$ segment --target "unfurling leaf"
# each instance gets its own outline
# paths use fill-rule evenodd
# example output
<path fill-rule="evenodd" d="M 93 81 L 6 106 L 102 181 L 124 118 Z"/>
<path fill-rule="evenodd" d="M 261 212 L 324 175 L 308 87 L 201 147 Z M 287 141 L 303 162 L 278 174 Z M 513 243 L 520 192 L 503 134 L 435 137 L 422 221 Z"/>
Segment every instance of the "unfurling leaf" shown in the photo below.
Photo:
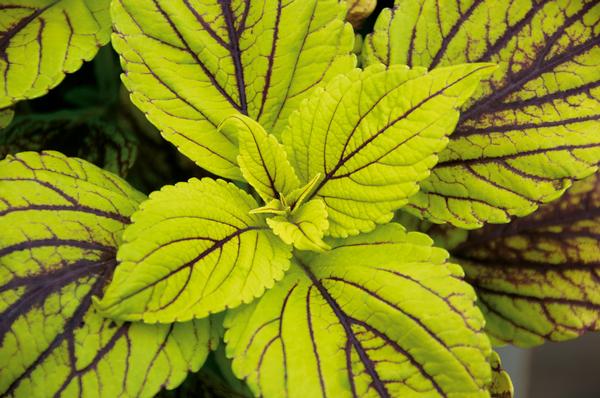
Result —
<path fill-rule="evenodd" d="M 267 133 L 259 123 L 243 115 L 234 115 L 224 120 L 220 126 L 220 130 L 230 130 L 230 135 L 235 134 L 239 147 L 238 163 L 244 178 L 255 190 L 265 202 L 275 199 L 279 199 L 282 195 L 286 196 L 294 190 L 298 188 L 300 184 L 294 170 L 288 160 L 285 150 L 275 137 Z"/>
<path fill-rule="evenodd" d="M 39 97 L 61 82 L 66 73 L 74 72 L 80 68 L 83 61 L 88 61 L 92 59 L 100 47 L 109 41 L 111 27 L 109 11 L 110 0 L 30 0 L 26 1 L 12 0 L 4 0 L 0 9 L 0 100 L 0 108 L 9 106 L 20 100 Z"/>
<path fill-rule="evenodd" d="M 101 295 L 117 263 L 115 255 L 124 228 L 133 212 L 144 197 L 119 178 L 84 161 L 66 157 L 56 152 L 28 153 L 8 157 L 0 163 L 0 293 L 0 394 L 4 397 L 151 397 L 163 387 L 173 388 L 183 380 L 189 370 L 197 371 L 216 342 L 210 331 L 210 322 L 206 320 L 170 325 L 150 325 L 113 322 L 98 315 L 92 305 L 92 296 Z"/>
<path fill-rule="evenodd" d="M 112 13 L 115 26 L 113 45 L 121 57 L 126 73 L 123 80 L 131 93 L 133 101 L 161 131 L 164 137 L 176 145 L 184 154 L 209 171 L 228 178 L 242 179 L 236 162 L 237 146 L 216 130 L 219 123 L 232 114 L 243 113 L 256 120 L 270 133 L 279 136 L 290 114 L 316 87 L 337 74 L 353 69 L 354 64 L 352 27 L 344 23 L 346 4 L 337 0 L 298 0 L 271 2 L 252 0 L 239 3 L 213 0 L 190 1 L 180 0 L 122 0 L 113 2 Z"/>
<path fill-rule="evenodd" d="M 289 266 L 290 248 L 272 233 L 266 224 L 263 216 L 249 213 L 258 206 L 252 197 L 232 184 L 206 178 L 202 180 L 192 179 L 186 183 L 163 187 L 161 191 L 154 192 L 132 217 L 133 222 L 124 233 L 124 244 L 120 246 L 117 258 L 121 262 L 99 306 L 105 315 L 119 319 L 140 320 L 147 322 L 172 322 L 200 318 L 250 301 L 259 296 L 281 278 Z"/>
<path fill-rule="evenodd" d="M 493 350 L 491 357 L 492 381 L 490 388 L 489 387 L 491 398 L 513 398 L 514 394 L 514 388 L 510 376 L 502 367 L 499 355 Z"/>
<path fill-rule="evenodd" d="M 290 118 L 289 125 L 283 135 L 283 140 L 291 162 L 303 183 L 319 173 L 323 175 L 311 196 L 322 198 L 327 206 L 330 224 L 329 235 L 342 237 L 372 230 L 376 224 L 386 223 L 393 217 L 393 211 L 407 203 L 409 197 L 417 192 L 419 182 L 428 176 L 431 169 L 437 161 L 437 153 L 444 148 L 458 119 L 458 107 L 467 100 L 482 78 L 490 74 L 495 68 L 489 64 L 472 64 L 439 69 L 429 72 L 422 68 L 409 69 L 403 66 L 394 66 L 386 69 L 383 65 L 373 66 L 361 71 L 357 70 L 334 79 L 324 89 L 320 88 Z"/>
<path fill-rule="evenodd" d="M 468 240 L 454 250 L 453 254 L 464 268 L 469 282 L 477 289 L 480 306 L 486 317 L 486 332 L 498 342 L 527 346 L 542 344 L 544 340 L 559 341 L 574 338 L 586 331 L 600 330 L 600 176 L 595 175 L 574 185 L 559 201 L 544 206 L 532 215 L 503 226 L 489 226 L 471 233 Z"/>
<path fill-rule="evenodd" d="M 284 279 L 255 302 L 228 312 L 225 322 L 227 330 L 225 336 L 227 355 L 233 358 L 233 372 L 246 380 L 255 395 L 266 397 L 394 397 L 417 396 L 442 397 L 489 397 L 487 389 L 491 381 L 489 341 L 483 332 L 483 318 L 474 304 L 475 295 L 471 287 L 460 278 L 462 274 L 460 267 L 445 263 L 448 254 L 443 250 L 431 247 L 431 240 L 420 233 L 407 233 L 397 224 L 388 224 L 369 234 L 332 242 L 333 249 L 324 253 L 307 255 L 296 259 Z"/>
<path fill-rule="evenodd" d="M 301 206 L 295 211 L 285 216 L 278 216 L 267 219 L 267 223 L 276 235 L 280 237 L 285 243 L 292 245 L 299 250 L 323 251 L 330 248 L 322 239 L 325 232 L 329 226 L 326 207 L 323 201 L 319 199 L 315 199 L 308 202 Z"/>
<path fill-rule="evenodd" d="M 488 79 L 469 104 L 461 109 L 461 118 L 448 146 L 440 155 L 440 161 L 407 208 L 415 214 L 438 223 L 446 221 L 464 228 L 480 228 L 485 222 L 506 223 L 514 216 L 525 216 L 542 204 L 555 199 L 576 179 L 581 179 L 594 172 L 600 159 L 600 40 L 598 28 L 600 21 L 600 3 L 596 0 L 561 1 L 495 0 L 469 1 L 462 3 L 431 0 L 397 0 L 394 9 L 384 10 L 379 17 L 373 34 L 368 37 L 363 48 L 363 63 L 383 62 L 388 65 L 401 64 L 431 68 L 468 62 L 495 62 L 500 68 Z"/>

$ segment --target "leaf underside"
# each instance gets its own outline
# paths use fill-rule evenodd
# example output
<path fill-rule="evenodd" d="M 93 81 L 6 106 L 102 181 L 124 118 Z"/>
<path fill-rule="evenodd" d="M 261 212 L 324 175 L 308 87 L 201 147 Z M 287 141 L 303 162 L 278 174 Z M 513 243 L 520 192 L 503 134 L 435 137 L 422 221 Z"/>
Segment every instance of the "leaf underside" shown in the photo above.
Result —
<path fill-rule="evenodd" d="M 369 234 L 332 242 L 333 250 L 320 254 L 313 254 L 297 258 L 283 280 L 253 303 L 228 312 L 225 322 L 227 355 L 233 358 L 233 371 L 239 377 L 245 379 L 255 395 L 267 397 L 387 397 L 410 396 L 445 397 L 485 397 L 490 380 L 489 343 L 483 332 L 483 319 L 474 304 L 475 295 L 470 286 L 462 281 L 460 266 L 444 264 L 447 254 L 444 250 L 431 247 L 431 240 L 419 233 L 406 234 L 399 224 L 388 224 Z"/>
<path fill-rule="evenodd" d="M 199 165 L 215 174 L 229 178 L 242 179 L 236 163 L 237 146 L 216 130 L 219 123 L 232 114 L 241 113 L 256 119 L 269 133 L 279 136 L 291 111 L 319 85 L 338 73 L 353 69 L 356 58 L 351 54 L 353 37 L 351 25 L 344 23 L 345 5 L 337 0 L 298 0 L 269 2 L 249 0 L 234 2 L 211 0 L 192 1 L 184 0 L 119 0 L 113 2 L 112 11 L 114 23 L 113 45 L 121 57 L 125 73 L 123 80 L 130 91 L 133 101 L 161 131 L 163 136 Z"/>
<path fill-rule="evenodd" d="M 404 66 L 385 67 L 380 65 L 338 76 L 323 89 L 319 89 L 290 118 L 288 127 L 283 135 L 284 145 L 300 180 L 304 183 L 319 173 L 322 177 L 312 195 L 320 198 L 326 203 L 330 225 L 329 234 L 336 238 L 370 231 L 378 224 L 387 222 L 393 217 L 393 211 L 407 203 L 409 197 L 418 191 L 418 182 L 426 178 L 437 160 L 436 154 L 444 148 L 458 118 L 457 108 L 465 102 L 483 77 L 489 75 L 495 66 L 488 64 L 473 64 L 438 69 L 429 73 L 423 68 L 410 69 Z"/>
<path fill-rule="evenodd" d="M 182 321 L 204 317 L 251 300 L 259 296 L 281 278 L 288 267 L 291 248 L 285 244 L 271 232 L 262 215 L 248 213 L 259 205 L 252 197 L 231 183 L 207 178 L 202 180 L 192 179 L 188 182 L 166 187 L 150 195 L 150 199 L 142 204 L 139 211 L 132 216 L 132 224 L 124 234 L 124 244 L 120 246 L 117 258 L 121 262 L 99 307 L 105 315 L 118 319 L 141 320 L 152 323 Z"/>
<path fill-rule="evenodd" d="M 583 178 L 596 171 L 600 156 L 600 5 L 596 0 L 565 1 L 495 0 L 471 0 L 459 3 L 430 0 L 396 0 L 394 8 L 383 11 L 376 24 L 374 33 L 368 37 L 363 48 L 363 63 L 403 64 L 431 68 L 468 62 L 494 62 L 500 66 L 476 94 L 473 100 L 462 108 L 460 121 L 431 176 L 422 183 L 420 192 L 412 198 L 407 210 L 437 223 L 448 222 L 463 228 L 475 228 L 487 223 L 507 223 L 512 216 L 525 216 L 542 204 L 558 198 L 574 180 Z"/>
<path fill-rule="evenodd" d="M 471 233 L 468 240 L 453 251 L 456 260 L 464 267 L 467 281 L 475 287 L 479 298 L 479 304 L 486 317 L 486 332 L 498 343 L 507 343 L 523 346 L 531 346 L 540 344 L 547 340 L 560 341 L 574 338 L 587 331 L 598 331 L 600 327 L 600 177 L 595 175 L 574 184 L 560 200 L 542 207 L 534 214 L 504 226 L 489 226 Z"/>
<path fill-rule="evenodd" d="M 189 370 L 198 370 L 215 341 L 210 332 L 210 321 L 205 320 L 171 325 L 151 325 L 114 322 L 98 315 L 92 304 L 92 297 L 101 294 L 117 263 L 115 256 L 121 233 L 133 212 L 144 197 L 119 178 L 79 159 L 68 158 L 56 152 L 25 152 L 0 161 L 0 252 L 0 395 L 9 397 L 40 396 L 71 397 L 151 397 L 163 387 L 173 388 L 183 380 Z"/>
<path fill-rule="evenodd" d="M 0 12 L 0 109 L 9 106 L 20 100 L 36 98 L 43 95 L 61 82 L 66 73 L 74 72 L 80 68 L 83 61 L 88 61 L 92 59 L 100 47 L 109 41 L 111 27 L 109 10 L 110 0 L 82 0 L 78 1 L 68 0 L 8 0 L 1 3 Z"/>

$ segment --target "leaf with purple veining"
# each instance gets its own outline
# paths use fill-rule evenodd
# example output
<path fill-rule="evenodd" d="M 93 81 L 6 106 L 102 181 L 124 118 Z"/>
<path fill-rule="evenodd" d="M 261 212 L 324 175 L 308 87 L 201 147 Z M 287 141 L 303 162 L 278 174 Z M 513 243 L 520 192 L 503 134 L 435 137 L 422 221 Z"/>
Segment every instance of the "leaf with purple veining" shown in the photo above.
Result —
<path fill-rule="evenodd" d="M 338 73 L 347 71 L 355 66 L 352 27 L 344 22 L 345 4 L 336 0 L 118 0 L 113 2 L 112 12 L 114 23 L 113 45 L 120 55 L 125 69 L 124 81 L 131 93 L 133 101 L 161 131 L 164 137 L 173 143 L 187 156 L 211 172 L 229 178 L 242 179 L 236 163 L 237 145 L 216 130 L 219 123 L 231 114 L 242 113 L 258 121 L 269 134 L 280 135 L 289 115 L 315 88 Z"/>
<path fill-rule="evenodd" d="M 117 264 L 115 257 L 123 229 L 129 222 L 129 217 L 144 197 L 120 178 L 79 159 L 66 157 L 56 152 L 27 152 L 5 158 L 0 164 L 0 395 L 8 397 L 151 397 L 164 387 L 173 388 L 183 381 L 188 371 L 197 371 L 216 342 L 208 320 L 169 325 L 150 325 L 115 322 L 102 318 L 92 306 L 92 296 L 101 295 Z"/>
<path fill-rule="evenodd" d="M 475 296 L 473 289 L 461 279 L 462 271 L 457 265 L 446 263 L 447 252 L 431 246 L 431 240 L 421 233 L 406 233 L 399 224 L 387 224 L 369 234 L 329 242 L 333 247 L 329 252 L 298 255 L 284 279 L 255 302 L 228 312 L 225 322 L 227 330 L 225 336 L 227 355 L 233 358 L 233 370 L 237 377 L 244 378 L 255 395 L 268 398 L 275 397 L 487 397 L 491 374 L 489 363 L 490 344 L 483 330 L 483 317 L 474 304 Z"/>
<path fill-rule="evenodd" d="M 576 180 L 586 177 L 595 171 L 600 159 L 600 3 L 596 0 L 563 1 L 559 0 L 467 0 L 458 2 L 435 0 L 396 0 L 394 9 L 383 10 L 376 24 L 374 33 L 367 38 L 363 50 L 363 62 L 368 63 L 403 64 L 433 68 L 467 62 L 493 62 L 501 66 L 483 85 L 470 102 L 463 107 L 459 123 L 431 176 L 422 183 L 420 192 L 412 198 L 407 210 L 437 223 L 448 222 L 463 228 L 475 228 L 487 223 L 506 223 L 514 216 L 526 216 L 540 205 L 556 199 Z"/>
<path fill-rule="evenodd" d="M 490 64 L 467 64 L 427 71 L 423 68 L 408 69 L 405 65 L 386 68 L 380 64 L 338 76 L 323 88 L 318 89 L 290 118 L 288 127 L 283 134 L 283 143 L 299 178 L 304 184 L 318 174 L 322 176 L 311 195 L 321 199 L 326 203 L 330 226 L 327 233 L 335 238 L 371 231 L 377 225 L 390 221 L 394 211 L 408 203 L 408 198 L 418 191 L 420 182 L 429 176 L 431 168 L 437 163 L 437 155 L 447 144 L 449 135 L 454 129 L 459 116 L 458 109 L 476 89 L 481 79 L 487 77 L 496 68 Z"/>
<path fill-rule="evenodd" d="M 469 234 L 469 238 L 451 252 L 465 270 L 467 281 L 475 287 L 479 298 L 479 304 L 486 317 L 486 332 L 498 342 L 526 346 L 538 345 L 546 341 L 561 341 L 574 338 L 587 331 L 600 331 L 600 175 L 595 175 L 573 185 L 560 200 L 544 206 L 534 214 L 506 225 L 498 226 L 490 225 Z"/>
<path fill-rule="evenodd" d="M 146 322 L 177 322 L 206 317 L 211 314 L 249 302 L 262 294 L 284 275 L 290 264 L 289 260 L 291 249 L 272 233 L 265 221 L 264 215 L 249 213 L 259 205 L 252 197 L 233 184 L 208 178 L 200 180 L 193 178 L 187 182 L 165 187 L 151 194 L 132 217 L 132 223 L 124 233 L 124 243 L 119 248 L 117 258 L 121 262 L 102 300 L 98 305 L 104 315 L 124 320 L 142 320 Z"/>
<path fill-rule="evenodd" d="M 100 47 L 109 41 L 111 28 L 109 10 L 110 0 L 4 0 L 0 6 L 0 109 L 9 106 L 23 99 L 31 99 L 41 96 L 61 82 L 66 73 L 72 73 L 79 69 L 84 61 L 89 61 L 94 57 Z"/>

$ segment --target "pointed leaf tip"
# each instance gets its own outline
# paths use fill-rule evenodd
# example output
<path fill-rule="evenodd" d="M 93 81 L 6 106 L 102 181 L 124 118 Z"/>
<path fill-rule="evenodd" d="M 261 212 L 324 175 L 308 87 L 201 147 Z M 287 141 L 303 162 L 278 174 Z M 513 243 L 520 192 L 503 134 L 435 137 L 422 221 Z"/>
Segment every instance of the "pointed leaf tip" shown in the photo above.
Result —
<path fill-rule="evenodd" d="M 258 206 L 252 197 L 231 183 L 207 178 L 165 187 L 160 191 L 154 192 L 133 217 L 133 221 L 124 234 L 125 243 L 119 248 L 118 257 L 120 264 L 99 306 L 102 311 L 112 318 L 150 322 L 176 322 L 199 318 L 252 301 L 281 278 L 288 267 L 291 248 L 274 235 L 267 226 L 262 215 L 249 213 Z"/>

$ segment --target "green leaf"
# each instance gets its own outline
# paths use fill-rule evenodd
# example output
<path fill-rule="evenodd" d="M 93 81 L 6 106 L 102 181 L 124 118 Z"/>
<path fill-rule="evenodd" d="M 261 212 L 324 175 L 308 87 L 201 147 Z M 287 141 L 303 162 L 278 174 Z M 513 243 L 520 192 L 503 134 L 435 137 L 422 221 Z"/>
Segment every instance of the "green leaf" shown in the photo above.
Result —
<path fill-rule="evenodd" d="M 285 150 L 275 137 L 266 133 L 260 124 L 243 115 L 234 115 L 224 120 L 218 129 L 222 131 L 228 131 L 227 135 L 236 137 L 239 144 L 239 153 L 237 160 L 244 178 L 255 190 L 265 202 L 275 199 L 279 199 L 281 195 L 286 196 L 300 185 L 299 181 L 287 158 Z"/>
<path fill-rule="evenodd" d="M 0 129 L 3 129 L 7 127 L 11 122 L 14 116 L 14 110 L 11 108 L 6 108 L 4 109 L 0 109 Z"/>
<path fill-rule="evenodd" d="M 287 244 L 292 245 L 299 250 L 309 250 L 319 252 L 330 248 L 322 239 L 329 226 L 326 207 L 322 200 L 316 199 L 306 203 L 290 214 L 286 216 L 278 216 L 267 219 L 267 223 L 276 235 L 280 237 Z"/>
<path fill-rule="evenodd" d="M 114 322 L 100 317 L 92 306 L 92 296 L 101 294 L 117 263 L 115 255 L 124 228 L 133 212 L 144 197 L 119 178 L 84 161 L 66 157 L 56 152 L 28 153 L 8 157 L 0 163 L 0 304 L 0 394 L 4 397 L 151 397 L 163 387 L 172 388 L 181 382 L 188 371 L 197 371 L 216 342 L 210 331 L 210 321 L 203 320 L 173 325 L 151 325 Z"/>
<path fill-rule="evenodd" d="M 323 176 L 313 194 L 323 199 L 327 206 L 330 224 L 329 235 L 340 237 L 370 231 L 378 224 L 389 222 L 393 215 L 393 211 L 407 203 L 409 197 L 419 190 L 418 182 L 426 178 L 437 161 L 437 153 L 444 148 L 458 118 L 457 108 L 469 98 L 481 79 L 493 71 L 494 67 L 488 64 L 474 64 L 438 69 L 428 73 L 422 68 L 409 69 L 403 66 L 395 66 L 388 69 L 381 65 L 339 76 L 322 89 L 317 90 L 303 106 L 290 117 L 289 126 L 282 137 L 291 162 L 303 183 L 320 172 Z"/>
<path fill-rule="evenodd" d="M 248 213 L 258 205 L 252 197 L 231 183 L 206 178 L 202 180 L 192 179 L 186 183 L 163 187 L 161 191 L 154 192 L 132 217 L 133 222 L 124 233 L 124 244 L 120 246 L 117 258 L 121 262 L 99 306 L 103 314 L 117 319 L 140 320 L 151 323 L 183 321 L 202 317 L 248 302 L 259 296 L 281 278 L 288 267 L 291 248 L 270 232 L 262 216 Z"/>
<path fill-rule="evenodd" d="M 523 346 L 542 344 L 545 340 L 560 341 L 574 338 L 587 331 L 600 329 L 600 176 L 595 175 L 574 185 L 559 201 L 544 206 L 532 215 L 503 226 L 489 226 L 471 233 L 468 240 L 454 250 L 453 254 L 464 268 L 469 282 L 476 288 L 479 298 L 479 304 L 487 319 L 486 332 L 499 343 L 507 343 Z"/>
<path fill-rule="evenodd" d="M 65 110 L 49 113 L 17 115 L 11 124 L 0 132 L 0 158 L 12 153 L 28 151 L 55 150 L 70 156 L 75 156 L 86 160 L 109 171 L 125 176 L 137 158 L 137 139 L 126 129 L 121 128 L 116 124 L 115 115 L 111 112 L 109 116 L 101 114 L 107 110 L 93 107 L 75 110 Z"/>
<path fill-rule="evenodd" d="M 88 61 L 92 59 L 100 47 L 108 42 L 110 37 L 110 21 L 109 8 L 110 0 L 82 0 L 78 1 L 66 0 L 30 0 L 26 1 L 12 0 L 4 0 L 0 12 L 0 19 L 2 23 L 0 37 L 0 108 L 7 107 L 21 100 L 35 98 L 43 95 L 61 82 L 66 73 L 72 73 L 79 69 L 84 61 Z"/>
<path fill-rule="evenodd" d="M 492 379 L 492 383 L 489 390 L 490 390 L 491 398 L 514 398 L 514 388 L 510 376 L 502 367 L 499 355 L 493 350 L 491 357 Z"/>
<path fill-rule="evenodd" d="M 403 397 L 407 396 L 448 397 L 488 397 L 487 388 L 491 380 L 489 342 L 483 331 L 483 317 L 474 305 L 475 295 L 471 287 L 461 280 L 462 270 L 456 265 L 444 263 L 448 253 L 441 249 L 431 247 L 431 240 L 420 233 L 406 233 L 399 224 L 388 224 L 369 234 L 332 242 L 333 249 L 324 253 L 305 256 L 295 261 L 283 280 L 254 303 L 228 312 L 225 322 L 226 355 L 233 358 L 233 371 L 238 377 L 246 380 L 255 395 L 266 397 Z"/>
<path fill-rule="evenodd" d="M 470 231 L 454 227 L 450 224 L 435 224 L 417 217 L 400 209 L 396 214 L 394 220 L 404 226 L 409 231 L 413 231 L 422 232 L 426 234 L 434 241 L 434 245 L 450 251 L 468 239 L 469 232 Z"/>
<path fill-rule="evenodd" d="M 321 84 L 337 74 L 351 69 L 355 65 L 352 27 L 344 23 L 345 4 L 336 0 L 308 0 L 274 1 L 250 0 L 239 3 L 210 0 L 191 2 L 184 0 L 158 0 L 150 4 L 144 0 L 123 0 L 113 2 L 112 13 L 115 25 L 113 45 L 121 57 L 126 74 L 123 80 L 132 94 L 132 100 L 162 132 L 163 136 L 199 165 L 215 174 L 241 180 L 241 174 L 236 164 L 237 146 L 216 130 L 219 123 L 232 114 L 243 113 L 256 120 L 270 133 L 278 136 L 284 127 L 290 113 Z"/>
<path fill-rule="evenodd" d="M 437 223 L 448 222 L 463 228 L 476 228 L 486 223 L 506 223 L 514 216 L 526 216 L 541 204 L 554 200 L 576 179 L 584 178 L 594 172 L 600 159 L 600 135 L 596 133 L 600 127 L 600 38 L 597 27 L 600 22 L 600 3 L 595 0 L 568 2 L 560 0 L 538 1 L 500 1 L 489 0 L 460 2 L 440 2 L 436 0 L 396 0 L 395 7 L 382 12 L 375 26 L 375 32 L 366 39 L 363 54 L 364 63 L 405 64 L 430 68 L 467 62 L 495 62 L 499 67 L 461 112 L 461 118 L 448 146 L 440 155 L 440 160 L 429 178 L 422 183 L 420 192 L 412 198 L 408 209 L 414 213 Z"/>
<path fill-rule="evenodd" d="M 228 386 L 236 392 L 242 397 L 248 398 L 252 398 L 253 396 L 245 381 L 238 379 L 234 374 L 232 370 L 232 360 L 226 357 L 225 344 L 220 344 L 213 353 L 213 357 L 218 368 L 223 377 L 226 381 Z"/>

